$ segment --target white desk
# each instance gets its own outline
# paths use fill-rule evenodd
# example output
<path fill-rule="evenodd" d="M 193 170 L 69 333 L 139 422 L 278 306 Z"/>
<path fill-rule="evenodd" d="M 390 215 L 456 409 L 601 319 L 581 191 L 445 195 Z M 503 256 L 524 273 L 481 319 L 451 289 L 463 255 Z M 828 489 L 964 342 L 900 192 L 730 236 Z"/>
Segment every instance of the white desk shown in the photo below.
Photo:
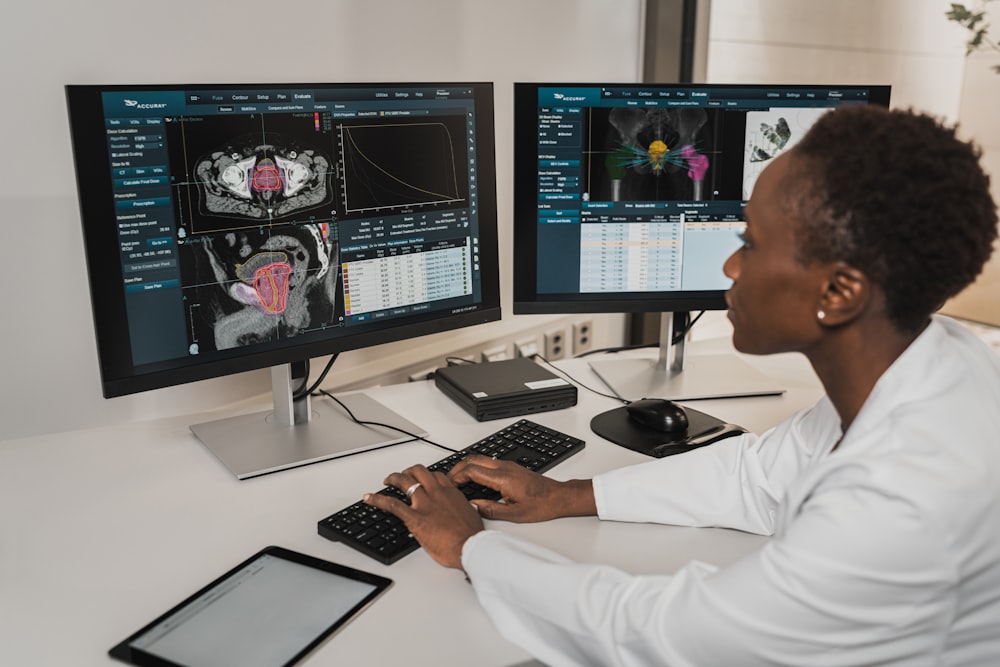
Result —
<path fill-rule="evenodd" d="M 263 546 L 274 544 L 393 578 L 395 585 L 378 602 L 309 657 L 309 666 L 334 665 L 510 665 L 529 659 L 525 653 L 500 637 L 479 607 L 461 573 L 439 567 L 420 550 L 387 567 L 316 534 L 316 521 L 380 487 L 385 474 L 413 463 L 430 463 L 444 457 L 444 451 L 423 443 L 412 443 L 239 482 L 189 433 L 188 425 L 213 414 L 0 442 L 0 665 L 79 666 L 119 664 L 107 657 L 107 649 Z M 692 558 L 725 565 L 758 546 L 764 538 L 723 530 L 600 522 L 595 518 L 575 518 L 534 525 L 493 524 L 583 561 L 602 561 L 635 573 L 672 572 Z M 747 360 L 788 387 L 785 396 L 699 401 L 696 408 L 759 432 L 820 397 L 820 388 L 803 358 L 792 355 Z M 379 388 L 368 392 L 429 431 L 429 437 L 456 449 L 515 420 L 477 422 L 427 382 Z M 549 472 L 555 479 L 588 478 L 604 470 L 648 459 L 602 440 L 589 431 L 589 419 L 616 404 L 581 389 L 576 408 L 533 415 L 531 419 L 587 440 L 586 450 Z M 584 360 L 563 362 L 563 369 L 597 387 Z"/>

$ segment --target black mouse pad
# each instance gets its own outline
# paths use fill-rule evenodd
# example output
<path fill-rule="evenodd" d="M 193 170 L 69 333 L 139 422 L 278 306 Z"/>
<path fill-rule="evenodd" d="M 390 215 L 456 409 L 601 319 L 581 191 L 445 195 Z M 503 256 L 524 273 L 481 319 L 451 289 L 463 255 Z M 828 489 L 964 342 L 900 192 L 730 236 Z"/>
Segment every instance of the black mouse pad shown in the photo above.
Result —
<path fill-rule="evenodd" d="M 688 418 L 688 426 L 686 430 L 669 433 L 643 426 L 630 418 L 626 407 L 621 407 L 596 415 L 591 421 L 590 426 L 594 433 L 616 444 L 641 453 L 658 458 L 688 451 L 746 431 L 741 427 L 724 422 L 708 414 L 689 408 L 684 408 Z"/>

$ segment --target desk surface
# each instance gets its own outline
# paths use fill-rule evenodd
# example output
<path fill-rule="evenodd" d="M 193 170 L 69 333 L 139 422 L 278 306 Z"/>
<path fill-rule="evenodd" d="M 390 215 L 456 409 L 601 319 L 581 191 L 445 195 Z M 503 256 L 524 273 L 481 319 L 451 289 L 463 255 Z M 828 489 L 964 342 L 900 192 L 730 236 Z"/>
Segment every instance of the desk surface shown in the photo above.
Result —
<path fill-rule="evenodd" d="M 460 572 L 439 567 L 421 550 L 387 567 L 316 534 L 316 521 L 380 487 L 385 474 L 413 463 L 432 463 L 445 453 L 426 443 L 410 443 L 238 482 L 189 432 L 189 423 L 227 415 L 215 413 L 0 442 L 0 665 L 110 665 L 107 649 L 260 548 L 274 544 L 393 578 L 395 585 L 379 601 L 310 656 L 307 665 L 450 665 L 455 664 L 512 665 L 530 657 L 496 633 Z M 533 525 L 492 524 L 580 560 L 608 563 L 635 573 L 672 573 L 692 558 L 725 565 L 757 547 L 765 538 L 724 530 L 603 522 L 593 518 L 574 518 Z M 822 394 L 806 362 L 795 354 L 764 358 L 743 358 L 788 388 L 783 396 L 698 401 L 696 408 L 759 433 Z M 515 420 L 477 422 L 427 382 L 377 388 L 366 392 L 428 430 L 430 438 L 453 448 L 461 448 Z M 557 479 L 588 478 L 602 471 L 649 459 L 603 440 L 589 431 L 590 417 L 616 404 L 581 388 L 577 407 L 530 416 L 536 421 L 587 440 L 586 450 L 548 473 Z M 600 387 L 584 360 L 569 360 L 560 367 L 591 386 Z"/>

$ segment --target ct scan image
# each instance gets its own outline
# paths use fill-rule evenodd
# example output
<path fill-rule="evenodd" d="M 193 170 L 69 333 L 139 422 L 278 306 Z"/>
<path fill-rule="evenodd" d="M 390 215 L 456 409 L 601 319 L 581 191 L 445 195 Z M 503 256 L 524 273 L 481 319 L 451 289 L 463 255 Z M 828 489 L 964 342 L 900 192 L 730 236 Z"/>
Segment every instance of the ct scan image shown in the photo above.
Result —
<path fill-rule="evenodd" d="M 185 308 L 189 327 L 190 355 L 283 339 L 343 323 L 343 300 L 338 297 L 340 277 L 334 135 L 317 114 L 305 114 L 188 117 L 167 122 L 167 133 L 171 146 L 171 174 L 178 174 L 173 183 L 179 212 L 178 237 Z"/>

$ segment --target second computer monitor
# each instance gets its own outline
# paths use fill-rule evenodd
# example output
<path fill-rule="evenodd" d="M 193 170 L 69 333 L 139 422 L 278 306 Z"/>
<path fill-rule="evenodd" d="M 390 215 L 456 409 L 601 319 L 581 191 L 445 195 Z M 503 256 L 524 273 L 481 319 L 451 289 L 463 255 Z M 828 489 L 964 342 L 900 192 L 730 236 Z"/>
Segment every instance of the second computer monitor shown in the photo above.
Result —
<path fill-rule="evenodd" d="M 775 157 L 795 145 L 820 115 L 842 104 L 889 104 L 889 86 L 552 83 L 515 83 L 514 313 L 566 313 L 669 312 L 725 309 L 724 295 L 731 283 L 722 270 L 723 263 L 740 244 L 744 206 L 760 173 Z"/>

